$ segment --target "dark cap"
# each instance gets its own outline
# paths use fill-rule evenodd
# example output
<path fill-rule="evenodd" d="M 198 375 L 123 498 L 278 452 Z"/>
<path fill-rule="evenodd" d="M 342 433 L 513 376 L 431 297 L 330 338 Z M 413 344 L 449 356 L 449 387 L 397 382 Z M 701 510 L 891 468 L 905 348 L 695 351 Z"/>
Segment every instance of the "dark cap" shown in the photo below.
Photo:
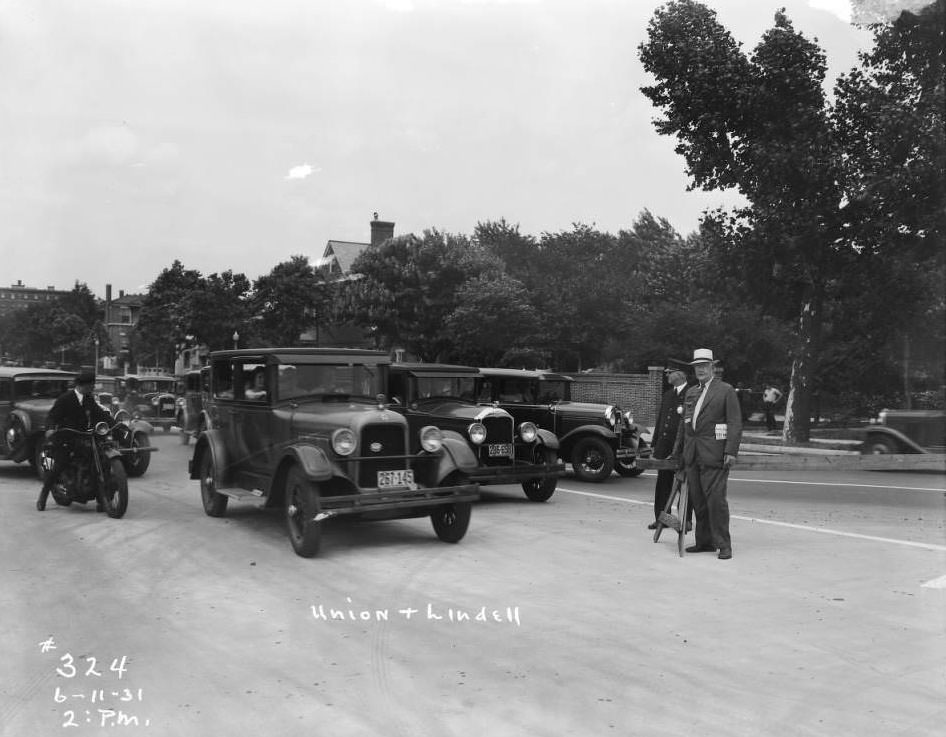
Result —
<path fill-rule="evenodd" d="M 81 369 L 76 376 L 75 382 L 77 385 L 82 384 L 95 384 L 96 376 L 94 369 Z"/>

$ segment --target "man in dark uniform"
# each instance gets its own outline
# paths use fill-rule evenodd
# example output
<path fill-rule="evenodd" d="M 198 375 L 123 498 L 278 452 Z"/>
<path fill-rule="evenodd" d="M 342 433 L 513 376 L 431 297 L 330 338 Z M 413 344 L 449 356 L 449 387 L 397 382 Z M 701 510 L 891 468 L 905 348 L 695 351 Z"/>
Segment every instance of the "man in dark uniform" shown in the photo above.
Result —
<path fill-rule="evenodd" d="M 54 435 L 57 429 L 64 428 L 85 431 L 93 427 L 99 421 L 111 422 L 111 415 L 95 401 L 92 392 L 95 381 L 95 372 L 88 369 L 82 369 L 75 379 L 75 388 L 59 396 L 47 416 L 46 423 L 46 437 L 53 439 L 49 451 L 52 462 L 52 466 L 45 476 L 43 485 L 36 506 L 39 511 L 44 511 L 49 492 L 60 476 L 67 462 L 76 437 L 68 433 Z"/>
<path fill-rule="evenodd" d="M 732 558 L 732 549 L 729 529 L 729 510 L 727 498 L 727 485 L 729 470 L 735 462 L 742 434 L 741 410 L 735 391 L 731 385 L 714 376 L 715 360 L 711 349 L 695 349 L 692 363 L 700 385 L 689 388 L 685 396 L 683 417 L 677 435 L 673 456 L 680 459 L 696 515 L 696 544 L 686 549 L 690 553 L 719 551 L 718 558 L 724 560 Z"/>
<path fill-rule="evenodd" d="M 670 387 L 662 396 L 652 440 L 653 458 L 658 459 L 668 459 L 673 452 L 679 423 L 682 415 L 687 380 L 685 371 L 679 367 L 669 367 L 664 370 Z M 667 469 L 657 471 L 654 502 L 654 521 L 647 528 L 652 530 L 656 528 L 660 513 L 664 510 L 673 488 L 675 471 Z M 691 528 L 692 506 L 690 506 L 686 528 L 688 532 Z"/>

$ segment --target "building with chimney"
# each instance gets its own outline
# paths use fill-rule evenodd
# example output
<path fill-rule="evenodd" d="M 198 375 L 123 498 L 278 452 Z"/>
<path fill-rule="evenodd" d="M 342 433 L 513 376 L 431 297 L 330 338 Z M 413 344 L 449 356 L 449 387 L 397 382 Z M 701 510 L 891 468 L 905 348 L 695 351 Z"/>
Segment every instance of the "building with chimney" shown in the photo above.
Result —
<path fill-rule="evenodd" d="M 44 288 L 31 287 L 23 284 L 22 280 L 18 280 L 9 287 L 0 287 L 0 316 L 4 316 L 17 310 L 46 301 L 50 301 L 62 296 L 69 295 L 69 291 L 57 290 L 52 285 Z"/>

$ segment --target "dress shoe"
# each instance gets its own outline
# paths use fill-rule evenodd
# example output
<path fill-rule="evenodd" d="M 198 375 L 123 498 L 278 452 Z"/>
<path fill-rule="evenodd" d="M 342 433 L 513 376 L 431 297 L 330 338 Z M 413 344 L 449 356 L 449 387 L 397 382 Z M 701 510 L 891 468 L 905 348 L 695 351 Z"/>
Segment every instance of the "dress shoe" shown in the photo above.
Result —
<path fill-rule="evenodd" d="M 647 529 L 650 530 L 656 530 L 657 526 L 657 522 L 652 522 L 652 523 L 648 525 Z"/>
<path fill-rule="evenodd" d="M 716 548 L 712 546 L 695 545 L 686 547 L 685 551 L 689 553 L 710 552 L 716 552 Z"/>
<path fill-rule="evenodd" d="M 718 558 L 722 560 L 727 560 L 732 558 L 732 549 L 721 549 L 718 554 Z"/>

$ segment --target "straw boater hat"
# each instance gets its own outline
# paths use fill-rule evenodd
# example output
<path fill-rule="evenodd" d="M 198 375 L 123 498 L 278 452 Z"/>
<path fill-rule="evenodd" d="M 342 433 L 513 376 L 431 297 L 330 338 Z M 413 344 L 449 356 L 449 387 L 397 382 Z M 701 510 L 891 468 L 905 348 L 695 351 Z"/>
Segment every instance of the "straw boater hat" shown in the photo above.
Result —
<path fill-rule="evenodd" d="M 705 363 L 710 363 L 714 364 L 718 363 L 718 360 L 714 359 L 713 351 L 711 349 L 703 348 L 694 349 L 693 359 L 690 363 L 690 365 L 695 365 Z"/>

